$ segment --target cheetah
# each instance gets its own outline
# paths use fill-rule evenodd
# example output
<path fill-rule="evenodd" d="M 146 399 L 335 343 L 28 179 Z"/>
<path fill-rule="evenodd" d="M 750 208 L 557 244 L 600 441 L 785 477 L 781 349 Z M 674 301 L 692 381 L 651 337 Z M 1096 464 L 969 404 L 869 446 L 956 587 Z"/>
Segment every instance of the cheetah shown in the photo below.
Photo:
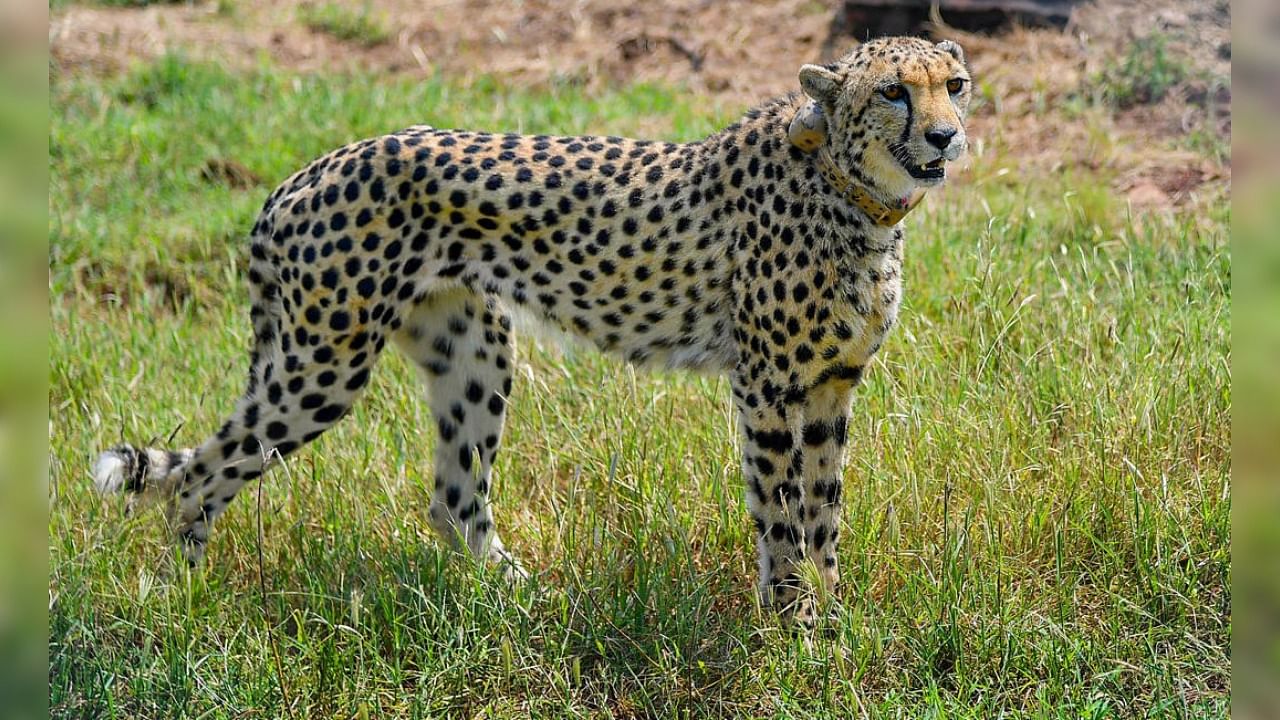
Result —
<path fill-rule="evenodd" d="M 248 270 L 253 338 L 247 389 L 220 430 L 194 449 L 169 450 L 121 445 L 100 454 L 93 472 L 98 489 L 165 501 L 181 554 L 193 565 L 203 556 L 212 525 L 245 484 L 326 431 L 350 411 L 389 341 L 409 356 L 424 378 L 437 437 L 429 523 L 452 545 L 517 577 L 526 573 L 498 536 L 491 510 L 492 471 L 513 389 L 513 314 L 528 316 L 635 364 L 728 374 L 739 425 L 746 503 L 756 530 L 760 600 L 787 620 L 813 621 L 814 608 L 801 565 L 812 561 L 823 586 L 835 587 L 846 434 L 853 392 L 896 320 L 902 291 L 903 218 L 963 152 L 971 81 L 960 45 L 913 38 L 882 38 L 863 43 L 835 63 L 800 68 L 800 90 L 750 110 L 741 120 L 701 141 L 682 144 L 604 137 L 531 136 L 416 127 L 338 148 L 289 178 L 268 197 L 252 229 Z"/>

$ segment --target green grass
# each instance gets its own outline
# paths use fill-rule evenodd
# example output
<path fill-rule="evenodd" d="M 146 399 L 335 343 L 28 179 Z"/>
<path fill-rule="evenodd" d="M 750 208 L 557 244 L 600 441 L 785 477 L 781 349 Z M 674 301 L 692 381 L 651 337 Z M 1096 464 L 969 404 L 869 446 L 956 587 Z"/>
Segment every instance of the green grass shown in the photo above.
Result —
<path fill-rule="evenodd" d="M 1158 31 L 1147 36 L 1135 38 L 1124 55 L 1108 65 L 1100 74 L 1096 81 L 1105 98 L 1120 107 L 1159 102 L 1173 88 L 1187 78 L 1189 72 L 1184 60 L 1168 52 L 1166 37 Z"/>
<path fill-rule="evenodd" d="M 974 175 L 932 198 L 911 218 L 903 318 L 859 393 L 852 428 L 841 551 L 843 581 L 821 634 L 783 633 L 754 603 L 754 549 L 740 484 L 726 381 L 677 374 L 640 374 L 594 353 L 520 342 L 522 368 L 495 491 L 503 537 L 541 577 L 515 589 L 440 551 L 426 524 L 432 424 L 410 369 L 392 352 L 351 417 L 243 497 L 218 524 L 205 570 L 165 580 L 166 547 L 157 510 L 127 520 L 117 502 L 93 496 L 87 472 L 94 452 L 123 438 L 193 444 L 214 429 L 241 390 L 248 340 L 243 237 L 272 184 L 329 147 L 414 123 L 534 132 L 648 134 L 684 141 L 704 134 L 736 115 L 681 91 L 640 85 L 594 96 L 572 86 L 523 91 L 491 81 L 290 76 L 265 68 L 244 76 L 170 57 L 116 79 L 51 79 L 50 293 L 52 299 L 49 704 L 63 717 L 826 717 L 1226 717 L 1229 706 L 1231 611 L 1229 542 L 1230 278 L 1226 203 L 1205 214 L 1130 216 L 1100 177 Z M 210 159 L 236 160 L 266 183 L 247 190 L 209 183 L 200 172 Z"/>
<path fill-rule="evenodd" d="M 367 47 L 372 47 L 386 42 L 390 36 L 385 20 L 381 15 L 374 14 L 367 3 L 358 10 L 333 2 L 324 2 L 319 4 L 298 6 L 299 17 L 303 24 L 315 31 L 329 34 L 340 40 L 359 43 Z"/>

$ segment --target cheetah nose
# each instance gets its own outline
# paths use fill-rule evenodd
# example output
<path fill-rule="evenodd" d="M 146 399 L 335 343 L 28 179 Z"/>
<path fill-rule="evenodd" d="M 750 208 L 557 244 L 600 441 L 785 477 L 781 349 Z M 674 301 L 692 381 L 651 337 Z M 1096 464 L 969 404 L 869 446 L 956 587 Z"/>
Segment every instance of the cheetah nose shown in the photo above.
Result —
<path fill-rule="evenodd" d="M 957 134 L 957 129 L 950 127 L 942 127 L 930 130 L 925 133 L 925 137 L 928 142 L 939 150 L 945 150 L 949 145 L 953 137 Z"/>

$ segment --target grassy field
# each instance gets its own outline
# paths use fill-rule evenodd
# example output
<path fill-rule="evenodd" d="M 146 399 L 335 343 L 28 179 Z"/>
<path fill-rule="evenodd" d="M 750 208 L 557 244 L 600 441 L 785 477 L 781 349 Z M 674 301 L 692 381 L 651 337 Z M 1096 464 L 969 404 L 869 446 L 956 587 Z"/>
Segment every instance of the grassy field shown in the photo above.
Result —
<path fill-rule="evenodd" d="M 753 538 L 743 499 L 726 381 L 678 374 L 641 374 L 592 352 L 521 342 L 521 371 L 494 494 L 504 539 L 539 575 L 518 588 L 441 552 L 426 523 L 433 425 L 409 367 L 392 352 L 350 418 L 242 497 L 219 523 L 204 570 L 169 577 L 159 511 L 124 518 L 120 503 L 93 495 L 88 476 L 93 453 L 124 438 L 193 445 L 214 429 L 241 390 L 249 340 L 242 241 L 270 187 L 307 160 L 338 144 L 416 123 L 530 132 L 639 134 L 692 140 L 731 120 L 742 108 L 709 106 L 675 88 L 635 86 L 599 96 L 571 87 L 519 90 L 496 82 L 296 76 L 267 67 L 243 75 L 170 56 L 114 79 L 52 75 L 50 148 L 51 444 L 49 703 L 58 717 L 1226 717 L 1230 696 L 1230 264 L 1227 208 L 1134 215 L 1109 188 L 1109 176 L 1071 171 L 1030 178 L 993 170 L 1011 161 L 992 145 L 971 171 L 911 217 L 903 319 L 860 390 L 851 429 L 841 556 L 844 586 L 826 602 L 831 619 L 814 635 L 787 634 L 755 605 Z"/>

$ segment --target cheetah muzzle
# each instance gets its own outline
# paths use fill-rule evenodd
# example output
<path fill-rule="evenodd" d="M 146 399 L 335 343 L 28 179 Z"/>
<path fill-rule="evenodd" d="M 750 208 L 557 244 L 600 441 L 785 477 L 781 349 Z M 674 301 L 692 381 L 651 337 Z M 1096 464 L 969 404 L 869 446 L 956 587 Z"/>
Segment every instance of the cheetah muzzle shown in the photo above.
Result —
<path fill-rule="evenodd" d="M 491 511 L 492 470 L 513 389 L 513 312 L 566 331 L 632 363 L 728 374 L 739 421 L 746 500 L 757 533 L 760 596 L 787 617 L 811 621 L 814 610 L 801 565 L 812 562 L 823 585 L 835 587 L 846 434 L 854 390 L 895 322 L 901 294 L 902 218 L 965 148 L 964 117 L 971 85 L 959 45 L 888 37 L 868 42 L 833 64 L 804 66 L 798 74 L 802 91 L 753 108 L 740 121 L 700 142 L 677 144 L 608 137 L 525 136 L 416 127 L 351 144 L 314 161 L 271 193 L 252 229 L 248 273 L 253 341 L 247 390 L 218 431 L 194 449 L 169 450 L 121 445 L 101 454 L 93 474 L 100 490 L 164 499 L 181 549 L 191 564 L 202 558 L 213 522 L 247 483 L 324 432 L 350 411 L 386 344 L 394 343 L 423 371 L 436 430 L 431 524 L 451 543 L 518 576 L 525 572 L 499 539 Z"/>

